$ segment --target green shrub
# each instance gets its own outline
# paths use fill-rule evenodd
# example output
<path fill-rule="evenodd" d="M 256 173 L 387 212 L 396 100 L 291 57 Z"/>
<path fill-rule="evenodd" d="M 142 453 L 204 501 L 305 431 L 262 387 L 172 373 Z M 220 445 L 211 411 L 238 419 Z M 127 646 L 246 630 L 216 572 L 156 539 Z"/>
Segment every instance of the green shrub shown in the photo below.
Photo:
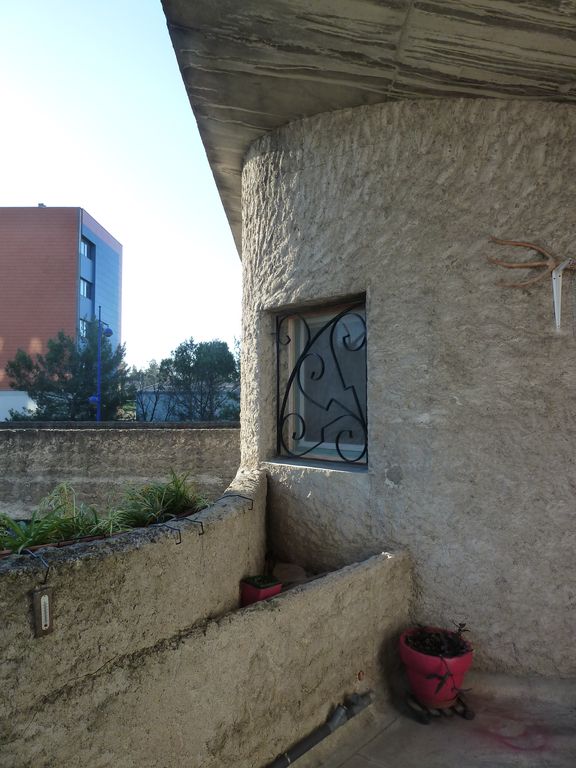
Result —
<path fill-rule="evenodd" d="M 170 479 L 167 483 L 151 483 L 141 487 L 135 487 L 128 490 L 119 506 L 125 517 L 127 524 L 131 527 L 139 527 L 169 520 L 187 509 L 191 509 L 196 512 L 207 506 L 208 502 L 197 495 L 189 485 L 186 475 L 178 475 L 171 470 Z"/>
<path fill-rule="evenodd" d="M 7 549 L 19 554 L 27 548 L 44 544 L 52 544 L 92 536 L 107 536 L 132 529 L 166 521 L 187 510 L 192 514 L 206 507 L 209 503 L 197 494 L 189 483 L 186 475 L 179 475 L 171 470 L 169 482 L 163 483 L 151 483 L 139 488 L 135 487 L 127 490 L 118 506 L 99 515 L 95 508 L 77 501 L 74 489 L 66 483 L 60 484 L 43 499 L 29 521 L 16 521 L 0 512 L 0 550 Z"/>

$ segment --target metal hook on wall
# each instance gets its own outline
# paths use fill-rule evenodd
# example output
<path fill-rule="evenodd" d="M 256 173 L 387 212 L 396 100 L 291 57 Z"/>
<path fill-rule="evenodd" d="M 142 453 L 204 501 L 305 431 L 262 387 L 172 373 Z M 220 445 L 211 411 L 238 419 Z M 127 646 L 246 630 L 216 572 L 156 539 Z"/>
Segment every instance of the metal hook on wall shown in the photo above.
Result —
<path fill-rule="evenodd" d="M 196 520 L 188 518 L 183 518 L 182 522 L 186 522 L 195 525 L 200 526 L 200 530 L 198 535 L 200 536 L 204 535 L 205 531 L 204 529 L 203 522 L 199 520 Z"/>
<path fill-rule="evenodd" d="M 178 537 L 178 540 L 176 541 L 176 545 L 178 545 L 182 543 L 182 538 L 181 529 L 173 526 L 167 523 L 158 523 L 157 526 L 158 527 L 166 528 L 177 533 Z"/>
<path fill-rule="evenodd" d="M 25 549 L 21 552 L 29 555 L 35 559 L 39 560 L 45 568 L 45 573 L 44 578 L 42 582 L 42 586 L 46 585 L 48 577 L 50 570 L 50 566 L 42 555 L 34 552 L 28 549 Z"/>
<path fill-rule="evenodd" d="M 250 505 L 249 510 L 253 510 L 254 501 L 252 498 L 239 494 L 225 494 L 218 499 L 218 501 L 228 498 L 238 498 L 243 499 L 250 502 Z"/>

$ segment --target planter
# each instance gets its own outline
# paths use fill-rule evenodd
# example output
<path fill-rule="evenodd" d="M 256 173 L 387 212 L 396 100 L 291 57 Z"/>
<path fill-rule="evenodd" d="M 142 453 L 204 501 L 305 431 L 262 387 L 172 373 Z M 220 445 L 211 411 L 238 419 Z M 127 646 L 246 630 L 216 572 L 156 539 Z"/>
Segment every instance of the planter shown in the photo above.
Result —
<path fill-rule="evenodd" d="M 38 551 L 39 550 L 49 548 L 53 548 L 57 547 L 57 543 L 51 542 L 50 543 L 40 544 L 27 547 L 24 547 L 20 554 L 25 554 Z"/>
<path fill-rule="evenodd" d="M 426 708 L 435 709 L 443 709 L 453 707 L 463 686 L 464 677 L 472 662 L 473 656 L 473 648 L 465 641 L 461 640 L 467 650 L 460 655 L 450 657 L 419 652 L 408 645 L 405 639 L 423 630 L 420 628 L 414 628 L 402 633 L 400 640 L 400 656 L 405 666 L 410 686 L 416 700 Z M 425 630 L 440 633 L 452 638 L 458 637 L 458 633 L 433 627 L 426 627 Z"/>
<path fill-rule="evenodd" d="M 86 543 L 99 540 L 102 540 L 106 538 L 104 535 L 100 535 L 96 536 L 86 536 L 57 542 L 55 546 L 59 548 L 71 545 L 82 543 Z"/>
<path fill-rule="evenodd" d="M 243 607 L 251 604 L 274 596 L 281 592 L 282 587 L 282 583 L 272 578 L 260 576 L 246 578 L 240 582 L 241 598 L 241 606 Z"/>

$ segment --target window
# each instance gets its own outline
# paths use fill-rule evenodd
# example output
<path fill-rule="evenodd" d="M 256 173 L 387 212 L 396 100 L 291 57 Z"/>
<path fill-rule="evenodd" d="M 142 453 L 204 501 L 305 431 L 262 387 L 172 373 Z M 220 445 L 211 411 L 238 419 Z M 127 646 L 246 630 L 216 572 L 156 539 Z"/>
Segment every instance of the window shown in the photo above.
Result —
<path fill-rule="evenodd" d="M 82 236 L 80 246 L 80 255 L 92 260 L 94 257 L 94 245 L 90 241 L 83 237 Z"/>
<path fill-rule="evenodd" d="M 80 278 L 80 295 L 88 299 L 93 299 L 93 284 L 83 278 Z"/>
<path fill-rule="evenodd" d="M 79 322 L 79 332 L 80 338 L 85 339 L 87 335 L 88 323 L 88 322 L 85 318 L 81 318 Z"/>
<path fill-rule="evenodd" d="M 279 455 L 360 464 L 367 464 L 366 373 L 366 339 L 365 300 L 361 298 L 336 306 L 300 310 L 277 316 L 276 322 L 277 372 L 277 446 Z"/>

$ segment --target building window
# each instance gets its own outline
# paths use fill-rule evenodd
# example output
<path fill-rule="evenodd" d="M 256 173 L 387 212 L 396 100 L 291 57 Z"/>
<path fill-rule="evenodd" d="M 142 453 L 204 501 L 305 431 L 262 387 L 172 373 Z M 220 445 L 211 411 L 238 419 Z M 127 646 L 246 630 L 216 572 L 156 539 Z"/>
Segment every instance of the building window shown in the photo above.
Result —
<path fill-rule="evenodd" d="M 88 299 L 93 299 L 93 284 L 83 278 L 80 278 L 80 295 Z"/>
<path fill-rule="evenodd" d="M 80 246 L 80 254 L 85 257 L 91 260 L 94 258 L 94 244 L 82 236 Z"/>
<path fill-rule="evenodd" d="M 85 318 L 81 318 L 79 322 L 79 334 L 81 339 L 86 339 L 87 335 L 88 327 L 88 322 Z"/>
<path fill-rule="evenodd" d="M 364 298 L 331 307 L 307 308 L 276 316 L 277 377 L 277 447 L 279 455 L 353 464 L 366 464 L 368 451 L 367 441 L 366 352 L 367 335 Z"/>

